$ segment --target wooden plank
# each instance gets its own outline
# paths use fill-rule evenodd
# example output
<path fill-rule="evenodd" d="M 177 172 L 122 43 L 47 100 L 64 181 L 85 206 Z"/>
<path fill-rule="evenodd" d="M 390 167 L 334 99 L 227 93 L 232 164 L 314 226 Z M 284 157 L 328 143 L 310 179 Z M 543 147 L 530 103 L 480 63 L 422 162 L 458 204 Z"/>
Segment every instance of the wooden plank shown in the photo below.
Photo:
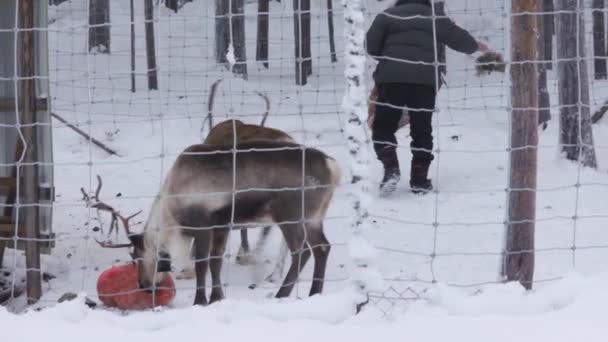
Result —
<path fill-rule="evenodd" d="M 0 187 L 15 187 L 17 183 L 16 178 L 10 177 L 0 177 Z"/>
<path fill-rule="evenodd" d="M 13 113 L 16 111 L 15 104 L 15 99 L 13 98 L 0 98 L 0 113 Z M 47 111 L 48 109 L 48 103 L 47 98 L 38 98 L 36 101 L 36 109 L 39 111 Z"/>
<path fill-rule="evenodd" d="M 8 237 L 12 237 L 14 235 L 15 229 L 15 223 L 6 222 L 2 222 L 1 224 L 0 222 L 0 236 Z"/>

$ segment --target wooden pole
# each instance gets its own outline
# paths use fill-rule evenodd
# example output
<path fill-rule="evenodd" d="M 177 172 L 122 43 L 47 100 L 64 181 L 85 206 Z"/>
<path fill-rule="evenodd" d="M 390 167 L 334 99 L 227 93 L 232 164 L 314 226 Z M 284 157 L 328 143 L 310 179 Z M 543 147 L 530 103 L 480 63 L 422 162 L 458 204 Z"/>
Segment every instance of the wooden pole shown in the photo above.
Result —
<path fill-rule="evenodd" d="M 154 24 L 154 12 L 153 0 L 144 0 L 145 24 L 146 52 L 147 56 L 148 80 L 148 90 L 154 90 L 158 89 L 158 84 L 157 71 L 155 49 Z"/>
<path fill-rule="evenodd" d="M 531 289 L 533 284 L 534 266 L 534 241 L 536 198 L 537 156 L 538 134 L 538 100 L 537 75 L 535 63 L 537 54 L 536 23 L 535 15 L 522 13 L 537 12 L 537 0 L 512 0 L 511 33 L 511 52 L 512 56 L 511 75 L 511 134 L 510 175 L 508 195 L 508 220 L 506 225 L 505 248 L 502 270 L 503 277 L 508 281 L 518 281 L 527 289 Z"/>
<path fill-rule="evenodd" d="M 595 79 L 606 79 L 608 75 L 607 64 L 607 50 L 605 34 L 606 32 L 606 28 L 605 15 L 603 11 L 605 10 L 606 6 L 605 0 L 593 0 L 592 5 L 593 15 L 592 13 L 593 23 L 593 34 L 594 64 L 594 69 Z"/>
<path fill-rule="evenodd" d="M 135 30 L 134 7 L 134 0 L 130 0 L 130 18 L 131 22 L 130 27 L 130 32 L 131 66 L 131 91 L 136 92 L 135 69 Z"/>
<path fill-rule="evenodd" d="M 270 9 L 269 4 L 271 0 L 259 0 L 258 3 L 257 34 L 256 45 L 256 61 L 262 61 L 264 67 L 267 69 L 269 68 L 269 15 L 268 13 Z"/>
<path fill-rule="evenodd" d="M 22 166 L 24 181 L 22 185 L 24 205 L 20 210 L 25 210 L 25 229 L 27 298 L 29 304 L 37 302 L 41 296 L 41 274 L 40 263 L 38 206 L 39 202 L 38 192 L 37 137 L 36 92 L 34 76 L 36 62 L 35 58 L 36 50 L 34 38 L 34 0 L 19 0 L 19 15 L 20 31 L 19 49 L 20 71 L 20 100 L 21 106 L 20 116 L 21 130 L 25 144 L 25 157 L 23 162 L 27 164 Z"/>

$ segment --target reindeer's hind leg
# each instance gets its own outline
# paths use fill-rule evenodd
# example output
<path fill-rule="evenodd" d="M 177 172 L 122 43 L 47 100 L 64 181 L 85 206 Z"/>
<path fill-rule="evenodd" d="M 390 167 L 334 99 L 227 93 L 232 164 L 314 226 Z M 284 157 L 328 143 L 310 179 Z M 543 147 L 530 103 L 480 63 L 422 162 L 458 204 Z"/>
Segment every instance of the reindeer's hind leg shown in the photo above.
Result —
<path fill-rule="evenodd" d="M 221 279 L 221 271 L 229 230 L 225 228 L 217 228 L 213 230 L 213 234 L 210 265 L 212 281 L 212 288 L 210 302 L 211 303 L 221 300 L 224 298 Z"/>
<path fill-rule="evenodd" d="M 276 298 L 288 297 L 291 293 L 296 282 L 299 277 L 301 271 L 310 257 L 311 253 L 306 244 L 304 226 L 301 224 L 280 224 L 280 227 L 288 246 L 292 256 L 291 261 L 291 265 L 287 274 L 281 287 L 276 295 Z"/>
<path fill-rule="evenodd" d="M 310 291 L 310 296 L 321 293 L 323 289 L 325 275 L 327 262 L 331 247 L 323 231 L 323 224 L 321 223 L 314 226 L 308 224 L 307 237 L 308 243 L 312 250 L 314 258 L 314 266 L 313 279 Z"/>
<path fill-rule="evenodd" d="M 196 305 L 206 305 L 207 303 L 206 291 L 205 286 L 207 269 L 208 269 L 211 244 L 211 231 L 207 230 L 203 230 L 199 232 L 198 231 L 194 241 L 195 271 L 196 271 L 196 293 L 194 303 Z"/>

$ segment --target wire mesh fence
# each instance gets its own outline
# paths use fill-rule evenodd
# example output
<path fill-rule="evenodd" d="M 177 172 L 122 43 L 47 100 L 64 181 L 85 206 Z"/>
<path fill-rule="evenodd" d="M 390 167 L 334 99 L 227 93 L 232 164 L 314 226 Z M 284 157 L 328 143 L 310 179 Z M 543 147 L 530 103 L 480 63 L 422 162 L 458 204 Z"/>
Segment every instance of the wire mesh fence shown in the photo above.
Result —
<path fill-rule="evenodd" d="M 515 222 L 509 221 L 509 193 L 524 190 L 510 187 L 511 113 L 513 109 L 511 71 L 512 19 L 530 14 L 513 14 L 510 1 L 465 0 L 434 3 L 431 23 L 448 17 L 505 58 L 506 71 L 478 74 L 477 52 L 469 56 L 446 48 L 445 63 L 433 55 L 433 69 L 445 67 L 433 114 L 433 160 L 429 173 L 435 189 L 422 197 L 409 192 L 412 123 L 396 131 L 396 147 L 402 177 L 391 197 L 380 197 L 377 190 L 384 169 L 373 153 L 372 130 L 359 128 L 344 99 L 359 93 L 358 118 L 374 83 L 373 76 L 380 56 L 368 56 L 365 64 L 353 66 L 352 50 L 375 19 L 394 4 L 389 1 L 205 1 L 100 1 L 70 0 L 48 6 L 48 25 L 28 29 L 48 35 L 48 76 L 38 75 L 50 84 L 47 102 L 54 121 L 35 123 L 52 129 L 54 195 L 52 222 L 54 249 L 41 259 L 42 296 L 37 306 L 51 305 L 66 293 L 84 291 L 96 300 L 98 278 L 103 271 L 133 259 L 125 249 L 102 248 L 94 240 L 112 244 L 127 244 L 121 219 L 142 211 L 128 221 L 131 232 L 149 231 L 156 214 L 158 197 L 165 208 L 168 194 L 163 189 L 174 174 L 184 149 L 207 139 L 211 128 L 229 118 L 280 130 L 299 145 L 254 146 L 232 149 L 240 130 L 230 122 L 228 139 L 218 153 L 198 153 L 202 161 L 210 155 L 230 155 L 237 164 L 224 165 L 218 174 L 201 167 L 196 173 L 224 181 L 224 188 L 184 189 L 214 210 L 230 208 L 226 225 L 238 226 L 240 196 L 247 193 L 271 193 L 294 186 L 288 181 L 298 170 L 298 188 L 305 198 L 324 182 L 311 176 L 307 159 L 318 150 L 335 159 L 341 168 L 341 182 L 334 192 L 322 226 L 331 247 L 322 292 L 333 294 L 351 286 L 358 250 L 369 248 L 353 242 L 353 235 L 362 234 L 376 255 L 365 267 L 378 271 L 383 283 L 369 290 L 369 305 L 388 314 L 406 307 L 410 301 L 431 300 L 426 291 L 438 283 L 472 292 L 503 282 L 500 266 L 505 255 L 505 232 Z M 603 269 L 608 255 L 608 236 L 603 229 L 608 219 L 608 206 L 603 199 L 608 181 L 602 162 L 608 154 L 601 113 L 607 84 L 600 71 L 605 58 L 605 23 L 597 17 L 606 13 L 606 6 L 588 2 L 542 1 L 532 17 L 545 21 L 538 60 L 525 61 L 544 66 L 549 103 L 536 104 L 550 113 L 538 129 L 537 161 L 538 165 L 534 223 L 535 287 L 560 278 L 572 271 L 597 272 Z M 248 254 L 239 230 L 230 231 L 225 251 L 218 255 L 223 260 L 221 286 L 227 298 L 264 301 L 278 293 L 292 257 L 286 257 L 281 229 L 248 229 L 251 246 Z M 593 145 L 599 166 L 593 169 L 564 159 L 562 148 L 590 146 L 581 139 L 572 144 L 563 142 L 564 107 L 596 113 Z M 170 253 L 177 295 L 172 306 L 189 306 L 196 296 L 189 242 L 171 241 L 153 248 L 177 247 L 181 254 Z M 14 298 L 8 304 L 16 310 L 23 307 L 25 295 L 18 296 L 28 268 L 22 251 L 4 250 L 2 282 Z M 562 64 L 575 60 L 575 71 L 588 70 L 588 101 L 581 95 L 573 106 L 563 103 Z M 355 168 L 352 140 L 364 140 L 363 154 L 368 153 L 371 200 L 358 214 L 351 206 L 367 185 L 351 184 L 367 173 Z M 312 225 L 304 210 L 284 220 L 253 215 L 259 226 L 298 223 L 302 225 L 284 236 L 296 236 L 299 229 L 308 239 Z M 564 56 L 559 34 L 569 16 L 578 15 L 574 32 L 580 44 L 574 57 Z M 306 297 L 317 274 L 310 260 L 293 291 L 296 297 Z M 260 170 L 247 172 L 239 167 L 251 153 L 275 155 Z M 1 37 L 15 37 L 24 31 L 17 22 L 20 0 L 14 2 L 12 22 L 2 22 Z M 8 147 L 0 161 L 7 179 L 13 169 L 23 169 L 25 163 Z M 25 77 L 10 67 L 0 75 L 3 87 L 14 88 Z M 279 156 L 295 149 L 307 158 L 288 167 Z M 0 123 L 5 138 L 22 131 L 16 120 Z M 0 192 L 1 208 L 29 207 L 21 197 L 13 204 Z M 1 115 L 18 119 L 23 107 L 18 104 Z M 107 236 L 112 217 L 118 219 L 119 235 Z M 13 230 L 1 240 L 26 239 Z M 18 45 L 13 40 L 4 49 L 15 55 Z M 360 77 L 363 93 L 353 85 L 353 74 Z M 353 217 L 362 219 L 362 230 L 353 229 Z M 104 187 L 95 198 L 98 174 Z M 288 210 L 295 202 L 283 201 L 280 209 Z M 583 81 L 576 81 L 574 88 L 581 94 Z M 104 202 L 100 212 L 90 199 Z M 585 122 L 575 121 L 580 136 Z M 261 200 L 250 205 L 262 207 L 268 203 Z M 253 147 L 267 152 L 244 152 Z M 420 108 L 402 108 L 414 113 Z"/>

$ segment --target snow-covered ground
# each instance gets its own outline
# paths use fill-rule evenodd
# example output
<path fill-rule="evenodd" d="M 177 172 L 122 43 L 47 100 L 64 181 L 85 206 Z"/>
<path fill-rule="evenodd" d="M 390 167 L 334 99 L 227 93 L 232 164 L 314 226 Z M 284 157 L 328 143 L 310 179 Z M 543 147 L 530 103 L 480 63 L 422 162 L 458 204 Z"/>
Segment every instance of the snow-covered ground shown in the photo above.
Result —
<path fill-rule="evenodd" d="M 518 285 L 496 285 L 504 226 L 508 165 L 508 75 L 474 76 L 473 58 L 448 52 L 448 87 L 441 89 L 435 121 L 436 157 L 431 175 L 439 193 L 423 197 L 409 194 L 406 178 L 392 198 L 375 200 L 370 210 L 374 224 L 367 237 L 378 250 L 377 267 L 385 279 L 384 296 L 376 295 L 361 316 L 353 316 L 346 244 L 350 237 L 347 183 L 338 190 L 325 225 L 332 246 L 325 295 L 303 301 L 308 292 L 312 261 L 308 266 L 292 300 L 277 301 L 269 298 L 276 290 L 276 284 L 264 283 L 252 290 L 247 287 L 259 278 L 260 269 L 236 264 L 233 259 L 238 247 L 238 234 L 233 234 L 224 269 L 227 301 L 205 308 L 191 308 L 194 280 L 177 281 L 178 293 L 170 308 L 155 312 L 120 314 L 99 308 L 91 312 L 78 302 L 64 303 L 37 313 L 15 316 L 0 311 L 0 323 L 15 326 L 23 340 L 41 334 L 48 338 L 67 330 L 90 339 L 133 338 L 159 339 L 180 336 L 262 339 L 382 339 L 413 338 L 425 340 L 511 340 L 516 333 L 519 340 L 599 340 L 601 311 L 608 303 L 604 290 L 608 277 L 601 274 L 608 269 L 608 203 L 605 199 L 607 185 L 608 127 L 605 123 L 594 126 L 599 170 L 582 170 L 558 156 L 558 107 L 552 110 L 553 118 L 547 130 L 540 133 L 536 244 L 538 249 L 536 263 L 537 292 L 525 294 Z M 57 277 L 43 284 L 44 298 L 35 307 L 53 306 L 64 292 L 81 292 L 96 300 L 96 278 L 102 270 L 129 259 L 126 251 L 102 249 L 94 243 L 96 222 L 81 200 L 80 187 L 93 190 L 97 173 L 105 180 L 100 197 L 127 214 L 143 209 L 143 220 L 167 170 L 182 149 L 201 140 L 209 88 L 216 79 L 223 78 L 215 104 L 216 121 L 231 116 L 254 124 L 261 119 L 265 104 L 253 91 L 265 92 L 272 102 L 268 125 L 285 130 L 302 143 L 323 149 L 346 167 L 348 154 L 343 133 L 346 117 L 339 111 L 345 84 L 343 79 L 341 7 L 335 1 L 338 63 L 331 64 L 328 49 L 326 16 L 313 0 L 313 74 L 307 87 L 294 86 L 292 2 L 271 3 L 270 70 L 250 61 L 248 83 L 234 78 L 215 64 L 213 54 L 213 1 L 194 1 L 177 14 L 161 8 L 156 27 L 160 91 L 146 91 L 143 4 L 136 4 L 137 42 L 137 93 L 130 93 L 129 67 L 129 1 L 112 0 L 112 54 L 86 54 L 86 0 L 73 0 L 51 9 L 50 52 L 53 110 L 117 150 L 121 157 L 110 157 L 55 120 L 53 127 L 56 199 L 53 222 L 58 244 L 51 255 L 43 257 L 43 269 Z M 502 1 L 460 0 L 447 3 L 456 20 L 477 36 L 488 39 L 492 48 L 505 53 L 507 26 Z M 255 57 L 255 4 L 247 4 L 248 60 Z M 409 174 L 409 139 L 405 130 L 398 133 L 403 174 Z M 272 260 L 278 252 L 280 235 L 273 231 L 272 242 L 263 253 Z M 593 84 L 594 105 L 605 100 L 605 83 Z M 24 269 L 23 256 L 8 253 L 4 262 Z M 373 161 L 372 175 L 375 188 L 381 174 L 381 166 Z M 24 309 L 23 296 L 8 305 L 13 312 Z M 370 17 L 386 4 L 369 0 Z M 554 75 L 550 72 L 552 104 L 557 103 Z M 44 329 L 27 329 L 26 323 L 38 322 Z M 395 316 L 387 321 L 378 320 L 387 312 Z M 269 272 L 271 265 L 262 265 L 262 272 Z M 419 300 L 392 300 L 393 296 Z M 230 323 L 238 323 L 239 329 L 232 329 Z"/>

